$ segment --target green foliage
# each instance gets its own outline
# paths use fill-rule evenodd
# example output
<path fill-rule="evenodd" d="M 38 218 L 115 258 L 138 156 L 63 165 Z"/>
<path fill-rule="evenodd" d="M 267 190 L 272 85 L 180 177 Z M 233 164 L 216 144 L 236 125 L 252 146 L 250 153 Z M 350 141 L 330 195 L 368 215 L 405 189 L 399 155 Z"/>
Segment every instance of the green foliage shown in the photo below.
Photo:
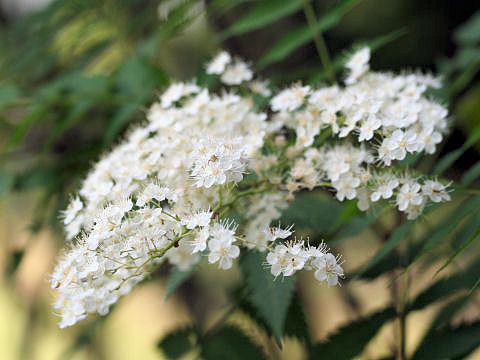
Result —
<path fill-rule="evenodd" d="M 392 319 L 396 314 L 395 309 L 390 307 L 371 315 L 367 318 L 355 321 L 341 328 L 326 341 L 315 345 L 312 352 L 310 359 L 319 359 L 323 358 L 328 359 L 349 360 L 360 354 L 364 348 L 386 322 Z"/>
<path fill-rule="evenodd" d="M 182 271 L 177 268 L 174 268 L 171 272 L 169 276 L 166 288 L 165 299 L 167 299 L 171 295 L 184 283 L 192 276 L 196 269 L 197 268 L 193 268 L 191 269 L 186 271 Z"/>
<path fill-rule="evenodd" d="M 195 344 L 197 335 L 195 328 L 191 327 L 181 329 L 177 330 L 166 335 L 157 345 L 157 346 L 163 353 L 168 359 L 178 359 L 191 350 L 192 350 Z"/>
<path fill-rule="evenodd" d="M 245 277 L 246 290 L 249 291 L 248 299 L 258 312 L 259 316 L 264 320 L 280 345 L 285 331 L 285 321 L 287 316 L 287 312 L 294 292 L 295 282 L 293 277 L 282 278 L 275 279 L 268 269 L 261 266 L 264 261 L 264 256 L 257 252 L 251 252 L 245 253 L 240 260 L 240 265 Z"/>
<path fill-rule="evenodd" d="M 456 328 L 448 328 L 436 330 L 429 332 L 411 359 L 415 360 L 434 360 L 445 359 L 462 358 L 468 355 L 480 345 L 480 322 L 477 321 L 471 324 L 463 325 Z"/>
<path fill-rule="evenodd" d="M 238 329 L 232 326 L 223 326 L 220 330 L 209 336 L 207 338 L 202 345 L 201 355 L 203 359 L 208 360 L 224 359 L 241 360 L 249 359 L 254 360 L 258 360 L 265 359 L 260 349 L 246 336 Z"/>

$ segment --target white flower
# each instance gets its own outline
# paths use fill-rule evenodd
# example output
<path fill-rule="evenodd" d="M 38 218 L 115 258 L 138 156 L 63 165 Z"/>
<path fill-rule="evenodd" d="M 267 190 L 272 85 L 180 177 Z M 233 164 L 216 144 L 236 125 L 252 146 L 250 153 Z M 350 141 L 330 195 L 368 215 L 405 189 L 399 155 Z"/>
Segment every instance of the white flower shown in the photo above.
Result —
<path fill-rule="evenodd" d="M 221 76 L 221 80 L 224 84 L 229 85 L 238 85 L 245 81 L 252 80 L 253 74 L 249 67 L 244 61 L 236 60 L 233 64 L 229 64 Z"/>
<path fill-rule="evenodd" d="M 282 91 L 277 95 L 271 99 L 271 107 L 273 111 L 292 111 L 296 109 L 301 106 L 304 102 L 306 97 L 310 91 L 310 86 L 301 86 L 300 84 L 296 84 L 290 88 L 288 88 Z"/>
<path fill-rule="evenodd" d="M 382 124 L 381 120 L 375 116 L 369 116 L 362 124 L 360 128 L 360 131 L 358 140 L 361 142 L 366 140 L 370 140 L 373 137 L 374 131 L 378 129 Z"/>
<path fill-rule="evenodd" d="M 317 280 L 322 281 L 326 281 L 329 286 L 335 286 L 339 284 L 338 277 L 342 278 L 344 275 L 343 269 L 336 258 L 330 253 L 325 254 L 325 255 L 318 257 L 311 262 L 315 270 L 314 276 Z"/>
<path fill-rule="evenodd" d="M 153 183 L 149 183 L 138 197 L 136 203 L 136 205 L 141 207 L 155 199 L 159 201 L 162 201 L 172 196 L 171 190 L 166 187 L 162 187 L 158 185 Z"/>
<path fill-rule="evenodd" d="M 286 245 L 277 245 L 273 252 L 269 252 L 266 259 L 268 264 L 271 266 L 271 272 L 275 277 L 281 274 L 285 276 L 291 276 L 297 271 L 303 268 L 308 258 L 308 254 L 306 254 L 303 245 L 303 241 L 298 242 L 291 242 Z"/>
<path fill-rule="evenodd" d="M 197 264 L 200 258 L 197 254 L 193 253 L 189 242 L 183 239 L 178 242 L 178 246 L 171 248 L 166 254 L 169 261 L 172 265 L 176 265 L 181 271 L 186 271 L 192 268 L 196 264 Z"/>
<path fill-rule="evenodd" d="M 225 71 L 225 67 L 231 62 L 231 58 L 230 54 L 225 51 L 221 51 L 211 62 L 207 64 L 207 68 L 206 72 L 209 74 L 217 74 L 217 75 L 221 74 Z"/>
<path fill-rule="evenodd" d="M 360 179 L 351 175 L 352 174 L 342 175 L 337 181 L 332 183 L 332 185 L 337 191 L 336 196 L 339 201 L 343 201 L 345 198 L 350 200 L 354 198 L 357 193 L 356 189 L 361 183 Z"/>
<path fill-rule="evenodd" d="M 369 68 L 370 52 L 370 47 L 364 47 L 351 56 L 345 66 L 350 70 L 349 76 L 345 81 L 346 84 L 353 84 L 357 82 L 361 76 L 367 72 Z"/>
<path fill-rule="evenodd" d="M 380 198 L 387 199 L 393 196 L 393 190 L 399 186 L 399 180 L 394 175 L 390 174 L 386 174 L 386 175 L 376 178 L 377 183 L 377 187 L 375 191 L 371 195 L 371 200 L 375 202 L 379 200 Z"/>
<path fill-rule="evenodd" d="M 284 229 L 283 229 L 279 227 L 273 227 L 263 230 L 266 235 L 267 241 L 270 242 L 274 241 L 277 239 L 285 239 L 289 237 L 293 232 L 290 230 L 294 227 L 292 225 L 288 227 Z"/>
<path fill-rule="evenodd" d="M 388 149 L 392 152 L 393 157 L 398 160 L 403 160 L 405 157 L 407 152 L 413 152 L 418 150 L 417 135 L 412 131 L 403 132 L 403 130 L 396 130 L 387 138 L 383 141 L 387 141 L 387 145 Z"/>
<path fill-rule="evenodd" d="M 232 243 L 235 241 L 234 232 L 235 234 L 234 228 L 232 228 L 232 224 L 223 223 L 216 223 L 211 232 L 211 238 L 208 242 L 209 253 L 208 258 L 209 263 L 214 263 L 219 262 L 219 267 L 225 270 L 232 267 L 232 259 L 237 258 L 240 253 L 240 248 Z"/>
<path fill-rule="evenodd" d="M 167 108 L 171 106 L 175 102 L 179 100 L 183 97 L 192 93 L 196 93 L 200 90 L 198 86 L 194 84 L 188 84 L 180 82 L 179 83 L 175 83 L 170 86 L 160 97 L 161 101 L 161 105 L 163 108 Z"/>
<path fill-rule="evenodd" d="M 190 243 L 193 248 L 192 253 L 194 253 L 201 252 L 205 250 L 207 246 L 207 241 L 210 235 L 209 230 L 209 228 L 203 228 L 199 231 L 196 231 L 194 238 Z"/>
<path fill-rule="evenodd" d="M 436 144 L 440 143 L 442 140 L 442 136 L 439 132 L 435 131 L 431 132 L 425 131 L 421 133 L 420 133 L 418 138 L 418 142 L 421 147 L 425 149 L 425 152 L 429 154 L 433 154 L 435 152 L 436 148 Z"/>
<path fill-rule="evenodd" d="M 416 205 L 420 205 L 423 200 L 422 194 L 420 193 L 421 187 L 418 183 L 410 181 L 404 184 L 400 189 L 397 195 L 396 201 L 399 211 L 406 211 L 409 206 Z"/>
<path fill-rule="evenodd" d="M 209 211 L 200 211 L 188 217 L 184 218 L 181 219 L 181 223 L 183 226 L 184 224 L 187 229 L 193 229 L 196 227 L 205 227 L 209 225 L 213 212 Z"/>
<path fill-rule="evenodd" d="M 437 203 L 440 202 L 444 201 L 448 201 L 450 200 L 450 196 L 447 191 L 447 186 L 440 183 L 441 182 L 430 180 L 426 180 L 422 187 L 422 191 L 424 195 L 429 197 L 432 201 Z"/>
<path fill-rule="evenodd" d="M 71 223 L 82 209 L 83 207 L 83 203 L 77 195 L 71 202 L 70 202 L 66 210 L 62 212 L 63 221 L 64 225 L 67 225 Z"/>

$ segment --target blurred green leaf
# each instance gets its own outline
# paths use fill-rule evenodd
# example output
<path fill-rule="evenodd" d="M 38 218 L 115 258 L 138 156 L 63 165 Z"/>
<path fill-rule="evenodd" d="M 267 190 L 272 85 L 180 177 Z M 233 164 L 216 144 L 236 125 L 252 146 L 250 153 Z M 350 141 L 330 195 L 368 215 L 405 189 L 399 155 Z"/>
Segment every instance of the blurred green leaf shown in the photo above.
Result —
<path fill-rule="evenodd" d="M 295 292 L 287 312 L 287 317 L 285 323 L 285 336 L 290 336 L 304 341 L 308 344 L 312 343 L 311 342 L 308 325 L 306 321 L 305 314 L 302 307 L 301 300 L 297 292 Z"/>
<path fill-rule="evenodd" d="M 416 222 L 411 220 L 406 222 L 399 227 L 395 229 L 395 230 L 384 245 L 379 249 L 371 260 L 367 264 L 364 268 L 360 270 L 356 276 L 360 276 L 369 270 L 374 266 L 388 254 L 397 246 L 399 242 L 406 238 L 413 226 Z"/>
<path fill-rule="evenodd" d="M 15 177 L 12 173 L 2 170 L 0 170 L 0 200 L 6 193 L 10 192 L 14 185 L 15 181 Z"/>
<path fill-rule="evenodd" d="M 20 93 L 19 89 L 16 86 L 12 85 L 2 85 L 0 88 L 0 113 L 5 108 L 11 104 L 15 102 Z"/>
<path fill-rule="evenodd" d="M 480 161 L 475 164 L 469 169 L 465 172 L 464 173 L 461 179 L 461 185 L 463 186 L 467 186 L 469 185 L 480 176 Z"/>
<path fill-rule="evenodd" d="M 472 15 L 468 21 L 456 29 L 454 35 L 455 40 L 459 43 L 464 44 L 471 44 L 480 43 L 480 11 L 478 11 Z"/>
<path fill-rule="evenodd" d="M 168 281 L 166 287 L 165 299 L 166 299 L 182 285 L 186 281 L 192 276 L 196 269 L 196 267 L 186 271 L 182 271 L 175 267 L 171 272 L 168 278 Z"/>
<path fill-rule="evenodd" d="M 168 359 L 177 359 L 181 357 L 192 349 L 196 341 L 196 332 L 195 328 L 191 327 L 186 327 L 188 328 L 179 329 L 166 335 L 157 345 L 157 346 L 165 355 Z"/>
<path fill-rule="evenodd" d="M 459 248 L 455 252 L 436 272 L 435 276 L 436 275 L 445 268 L 452 263 L 454 259 L 476 240 L 480 234 L 480 213 L 478 212 L 471 216 L 470 219 L 459 232 L 454 242 L 460 244 Z"/>
<path fill-rule="evenodd" d="M 313 347 L 312 353 L 309 360 L 320 359 L 351 360 L 360 354 L 366 346 L 384 324 L 396 316 L 396 311 L 392 306 L 381 311 L 374 313 L 366 318 L 354 321 L 341 328 L 325 342 L 317 344 Z"/>
<path fill-rule="evenodd" d="M 456 291 L 461 290 L 470 289 L 475 283 L 480 272 L 480 260 L 476 259 L 475 261 L 463 270 L 457 272 L 450 276 L 442 278 L 431 285 L 417 296 L 408 307 L 409 311 L 419 310 L 445 297 L 453 295 Z"/>
<path fill-rule="evenodd" d="M 268 269 L 263 264 L 266 258 L 257 251 L 249 251 L 240 258 L 240 266 L 245 278 L 246 289 L 249 291 L 248 298 L 251 303 L 257 310 L 259 314 L 265 321 L 280 344 L 285 330 L 285 321 L 294 291 L 295 285 L 295 281 L 294 277 L 286 277 L 279 279 L 275 279 Z"/>
<path fill-rule="evenodd" d="M 201 353 L 202 359 L 209 360 L 227 359 L 232 360 L 256 360 L 265 359 L 260 349 L 246 336 L 238 329 L 232 326 L 223 326 L 220 330 L 209 336 L 206 341 L 202 344 L 202 349 Z"/>
<path fill-rule="evenodd" d="M 111 144 L 115 139 L 118 134 L 127 126 L 132 119 L 135 114 L 140 111 L 141 105 L 142 104 L 134 102 L 132 103 L 127 103 L 121 106 L 114 114 L 110 119 L 110 121 L 106 129 L 104 137 L 104 146 Z"/>
<path fill-rule="evenodd" d="M 312 31 L 307 25 L 299 27 L 285 34 L 277 40 L 274 43 L 263 55 L 258 62 L 258 67 L 261 69 L 268 65 L 283 59 L 299 47 L 309 42 L 313 38 L 314 34 L 325 31 L 336 25 L 344 14 L 350 10 L 359 0 L 342 0 L 339 4 L 329 9 L 324 13 L 319 16 L 316 26 Z"/>
<path fill-rule="evenodd" d="M 468 355 L 480 345 L 480 322 L 478 321 L 471 324 L 460 326 L 456 328 L 448 328 L 432 331 L 427 334 L 423 341 L 419 346 L 412 358 L 412 360 L 433 360 L 450 359 L 463 357 Z"/>
<path fill-rule="evenodd" d="M 262 0 L 256 2 L 248 11 L 248 12 L 235 22 L 230 27 L 223 36 L 228 37 L 235 35 L 239 35 L 265 26 L 271 23 L 295 12 L 302 8 L 303 0 Z"/>
<path fill-rule="evenodd" d="M 444 217 L 437 227 L 433 231 L 429 231 L 422 248 L 413 261 L 409 266 L 409 267 L 420 258 L 428 252 L 437 244 L 449 236 L 460 223 L 470 214 L 480 209 L 480 195 L 476 195 L 468 198 L 458 207 L 448 215 Z"/>
<path fill-rule="evenodd" d="M 432 172 L 433 175 L 438 175 L 442 173 L 454 163 L 465 151 L 479 141 L 480 141 L 480 124 L 474 128 L 470 134 L 467 140 L 460 148 L 449 153 L 436 162 L 436 164 Z"/>
<path fill-rule="evenodd" d="M 24 116 L 20 119 L 13 132 L 9 140 L 7 148 L 10 150 L 14 148 L 19 145 L 28 129 L 29 129 L 31 125 L 42 120 L 47 116 L 48 110 L 46 104 L 39 103 L 32 105 Z"/>

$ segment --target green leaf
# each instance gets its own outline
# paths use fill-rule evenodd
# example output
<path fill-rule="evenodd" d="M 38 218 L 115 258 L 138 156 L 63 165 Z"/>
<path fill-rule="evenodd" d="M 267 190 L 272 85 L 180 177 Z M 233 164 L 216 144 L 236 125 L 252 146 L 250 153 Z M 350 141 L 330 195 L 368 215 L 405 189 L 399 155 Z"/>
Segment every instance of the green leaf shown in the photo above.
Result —
<path fill-rule="evenodd" d="M 314 346 L 312 353 L 310 357 L 310 360 L 319 359 L 351 360 L 361 353 L 365 347 L 376 334 L 381 327 L 388 321 L 396 316 L 396 312 L 393 307 L 389 307 L 366 318 L 352 322 L 341 328 L 325 342 L 320 343 Z"/>
<path fill-rule="evenodd" d="M 31 105 L 26 115 L 21 118 L 12 135 L 9 140 L 8 145 L 8 149 L 12 149 L 16 147 L 22 140 L 30 126 L 35 123 L 41 121 L 47 113 L 47 106 L 41 103 Z"/>
<path fill-rule="evenodd" d="M 120 107 L 116 112 L 111 118 L 109 123 L 105 131 L 104 140 L 104 147 L 112 143 L 117 135 L 120 133 L 131 120 L 136 113 L 140 110 L 141 104 L 133 102 L 135 103 L 128 103 Z"/>
<path fill-rule="evenodd" d="M 258 66 L 260 69 L 272 63 L 282 60 L 296 49 L 312 40 L 314 34 L 325 31 L 336 25 L 344 14 L 350 10 L 359 0 L 343 0 L 336 6 L 328 10 L 320 16 L 314 29 L 310 29 L 307 25 L 297 28 L 285 34 L 276 41 L 274 43 L 263 55 L 258 62 Z"/>
<path fill-rule="evenodd" d="M 479 177 L 480 177 L 480 161 L 479 161 L 466 171 L 463 175 L 461 179 L 461 185 L 463 186 L 467 186 L 470 184 Z"/>
<path fill-rule="evenodd" d="M 195 271 L 196 267 L 186 271 L 182 271 L 175 267 L 171 272 L 169 276 L 166 288 L 165 300 L 166 299 L 175 291 L 186 281 L 192 276 Z"/>
<path fill-rule="evenodd" d="M 191 327 L 180 329 L 170 333 L 163 338 L 157 345 L 157 346 L 165 355 L 168 359 L 178 359 L 189 351 L 193 348 L 196 342 L 196 332 L 195 328 Z"/>
<path fill-rule="evenodd" d="M 471 213 L 479 209 L 480 207 L 480 194 L 467 199 L 449 215 L 445 216 L 433 232 L 429 232 L 422 248 L 413 261 L 409 266 L 410 266 L 429 251 L 437 244 L 449 236 L 458 225 Z"/>
<path fill-rule="evenodd" d="M 440 310 L 435 316 L 434 320 L 429 328 L 432 330 L 448 324 L 456 314 L 466 306 L 471 298 L 468 294 L 455 299 L 449 302 L 444 306 Z"/>
<path fill-rule="evenodd" d="M 3 170 L 0 170 L 0 198 L 12 190 L 13 187 L 15 182 L 15 178 L 14 175 L 10 173 Z"/>
<path fill-rule="evenodd" d="M 288 336 L 294 337 L 298 339 L 306 341 L 307 345 L 311 343 L 308 325 L 305 318 L 305 314 L 302 307 L 301 300 L 297 292 L 295 293 L 288 309 L 285 327 L 285 335 Z"/>
<path fill-rule="evenodd" d="M 433 175 L 438 175 L 444 172 L 448 168 L 469 148 L 477 142 L 480 141 L 480 125 L 477 125 L 472 131 L 468 139 L 460 148 L 449 153 L 440 159 L 436 164 L 432 172 Z"/>
<path fill-rule="evenodd" d="M 205 342 L 202 345 L 201 358 L 207 360 L 216 360 L 220 359 L 239 360 L 256 360 L 265 359 L 259 348 L 242 332 L 238 329 L 232 326 L 224 326 L 217 332 L 209 336 Z"/>
<path fill-rule="evenodd" d="M 235 22 L 226 32 L 224 36 L 226 38 L 234 35 L 238 35 L 263 27 L 295 12 L 302 8 L 303 0 L 261 0 L 251 7 L 248 12 Z"/>
<path fill-rule="evenodd" d="M 436 271 L 435 275 L 436 275 L 445 268 L 452 263 L 454 259 L 476 240 L 480 234 L 480 213 L 476 212 L 470 219 L 456 236 L 455 243 L 459 243 L 460 246 L 450 258 Z"/>
<path fill-rule="evenodd" d="M 316 193 L 299 194 L 288 208 L 283 211 L 280 223 L 286 225 L 295 224 L 295 228 L 301 228 L 310 229 L 316 232 L 325 234 L 325 233 L 329 232 L 332 225 L 339 216 L 342 210 L 342 205 L 337 201 L 332 200 L 330 197 L 324 197 Z"/>
<path fill-rule="evenodd" d="M 243 255 L 240 260 L 240 266 L 245 277 L 246 288 L 249 291 L 248 298 L 252 305 L 257 309 L 259 316 L 263 318 L 276 338 L 279 344 L 281 344 L 281 339 L 284 334 L 287 313 L 294 291 L 295 285 L 295 281 L 293 277 L 275 278 L 263 264 L 265 260 L 263 255 L 256 251 L 250 251 Z"/>
<path fill-rule="evenodd" d="M 475 283 L 480 272 L 480 260 L 477 260 L 471 264 L 464 270 L 458 272 L 448 277 L 443 278 L 437 281 L 426 289 L 416 297 L 412 303 L 408 307 L 409 311 L 419 310 L 440 299 L 447 296 L 453 295 L 456 291 L 464 289 L 470 289 Z"/>
<path fill-rule="evenodd" d="M 477 11 L 470 19 L 456 30 L 454 34 L 454 37 L 457 42 L 463 44 L 474 44 L 480 42 L 480 11 Z"/>
<path fill-rule="evenodd" d="M 465 325 L 455 328 L 447 328 L 429 332 L 412 357 L 412 360 L 429 360 L 452 359 L 466 356 L 474 350 L 480 345 L 480 320 L 471 324 Z"/>
<path fill-rule="evenodd" d="M 364 268 L 360 270 L 356 276 L 360 276 L 369 270 L 377 264 L 397 246 L 399 242 L 403 240 L 408 234 L 416 222 L 414 221 L 408 221 L 402 225 L 395 230 L 387 241 L 377 252 Z"/>

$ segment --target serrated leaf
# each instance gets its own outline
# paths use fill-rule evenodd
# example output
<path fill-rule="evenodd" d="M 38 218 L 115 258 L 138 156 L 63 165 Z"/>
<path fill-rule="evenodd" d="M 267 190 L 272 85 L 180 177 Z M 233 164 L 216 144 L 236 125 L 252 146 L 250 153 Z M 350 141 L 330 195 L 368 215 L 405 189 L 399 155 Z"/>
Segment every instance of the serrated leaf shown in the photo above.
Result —
<path fill-rule="evenodd" d="M 225 38 L 235 35 L 239 35 L 263 27 L 272 23 L 297 11 L 302 8 L 303 0 L 261 0 L 249 9 L 247 13 L 238 19 L 225 33 Z"/>
<path fill-rule="evenodd" d="M 318 18 L 317 23 L 314 29 L 310 29 L 308 25 L 299 27 L 285 34 L 276 41 L 274 43 L 263 55 L 258 62 L 258 67 L 261 69 L 268 65 L 281 60 L 287 56 L 299 47 L 309 42 L 313 38 L 314 34 L 325 31 L 337 24 L 343 15 L 351 9 L 359 0 L 343 0 L 337 5 L 328 10 Z"/>
<path fill-rule="evenodd" d="M 352 322 L 341 328 L 325 342 L 317 344 L 313 347 L 312 353 L 310 357 L 311 360 L 320 359 L 351 360 L 361 353 L 365 347 L 385 323 L 396 316 L 396 312 L 393 307 L 389 307 L 366 318 Z"/>
<path fill-rule="evenodd" d="M 244 254 L 240 260 L 240 266 L 244 274 L 246 287 L 249 292 L 248 298 L 252 305 L 257 309 L 258 313 L 264 320 L 279 343 L 281 345 L 281 339 L 284 334 L 287 313 L 294 291 L 295 285 L 295 281 L 293 277 L 287 277 L 275 279 L 268 269 L 264 267 L 265 256 L 256 251 L 251 251 Z"/>
<path fill-rule="evenodd" d="M 455 328 L 447 328 L 429 332 L 412 357 L 412 360 L 432 360 L 451 359 L 466 356 L 474 350 L 480 345 L 480 320 L 471 324 L 465 325 Z"/>
<path fill-rule="evenodd" d="M 169 276 L 166 288 L 165 299 L 166 299 L 177 289 L 191 277 L 195 271 L 196 267 L 186 271 L 182 271 L 175 267 L 171 272 Z"/>
<path fill-rule="evenodd" d="M 373 258 L 369 261 L 365 267 L 358 272 L 357 276 L 361 276 L 361 275 L 369 270 L 377 264 L 397 246 L 399 242 L 405 239 L 415 223 L 415 221 L 408 221 L 402 225 L 395 230 L 387 241 L 376 253 Z"/>
<path fill-rule="evenodd" d="M 231 326 L 223 326 L 220 330 L 209 336 L 202 345 L 201 355 L 202 359 L 209 360 L 227 359 L 232 360 L 258 360 L 265 359 L 261 351 L 245 334 L 235 327 Z"/>
<path fill-rule="evenodd" d="M 311 343 L 308 325 L 306 321 L 305 314 L 302 307 L 301 300 L 299 297 L 298 293 L 295 292 L 287 312 L 287 316 L 285 326 L 285 335 L 297 338 L 297 339 L 304 340 L 307 344 Z"/>
<path fill-rule="evenodd" d="M 165 355 L 169 359 L 178 359 L 192 349 L 195 343 L 196 331 L 194 327 L 188 327 L 181 329 L 177 330 L 166 335 L 162 340 L 158 342 L 157 346 Z"/>

